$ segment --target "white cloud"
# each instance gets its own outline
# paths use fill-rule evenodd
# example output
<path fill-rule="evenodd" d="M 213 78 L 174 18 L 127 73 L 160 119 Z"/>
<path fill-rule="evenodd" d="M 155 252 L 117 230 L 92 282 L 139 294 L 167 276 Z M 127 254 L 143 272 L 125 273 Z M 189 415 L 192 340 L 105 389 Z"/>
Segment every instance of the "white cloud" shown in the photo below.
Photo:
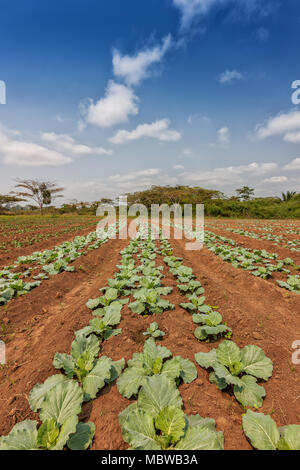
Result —
<path fill-rule="evenodd" d="M 300 140 L 299 136 L 300 130 L 300 111 L 291 111 L 288 113 L 283 113 L 278 115 L 274 117 L 269 118 L 264 124 L 257 125 L 255 130 L 257 138 L 260 140 L 270 137 L 278 135 L 284 135 L 284 140 L 289 142 L 298 143 Z"/>
<path fill-rule="evenodd" d="M 75 180 L 60 180 L 60 185 L 65 188 L 64 193 L 65 198 L 61 199 L 62 202 L 81 201 L 92 201 L 99 200 L 103 197 L 109 197 L 113 195 L 111 192 L 112 188 L 112 184 L 108 185 L 104 182 L 100 180 L 89 180 L 85 181 L 81 177 L 79 181 Z"/>
<path fill-rule="evenodd" d="M 217 131 L 218 141 L 221 144 L 228 144 L 230 141 L 230 135 L 229 128 L 227 127 L 223 127 Z"/>
<path fill-rule="evenodd" d="M 36 143 L 16 139 L 16 133 L 4 132 L 2 128 L 0 128 L 0 153 L 3 157 L 3 162 L 8 165 L 35 167 L 49 166 L 50 167 L 56 167 L 70 163 L 72 160 L 70 157 Z"/>
<path fill-rule="evenodd" d="M 152 64 L 159 63 L 170 48 L 172 43 L 171 35 L 170 34 L 164 38 L 161 45 L 145 49 L 139 52 L 134 56 L 125 55 L 121 56 L 120 52 L 115 49 L 113 52 L 113 69 L 114 75 L 123 79 L 129 85 L 135 85 L 139 84 L 141 80 L 149 76 L 149 69 Z"/>
<path fill-rule="evenodd" d="M 201 15 L 205 15 L 211 8 L 213 6 L 221 2 L 218 0 L 173 0 L 174 6 L 180 10 L 181 14 L 181 26 L 184 30 L 190 25 L 195 17 Z"/>
<path fill-rule="evenodd" d="M 188 147 L 183 149 L 183 154 L 187 156 L 191 155 L 193 152 L 194 151 L 190 148 Z"/>
<path fill-rule="evenodd" d="M 192 124 L 195 120 L 199 120 L 206 124 L 207 124 L 211 122 L 211 118 L 207 116 L 196 113 L 192 115 L 189 115 L 187 120 L 188 124 Z"/>
<path fill-rule="evenodd" d="M 181 29 L 186 30 L 193 22 L 198 17 L 203 17 L 211 11 L 213 7 L 221 7 L 230 6 L 236 14 L 238 18 L 248 19 L 251 15 L 260 16 L 265 16 L 274 11 L 274 0 L 271 2 L 267 0 L 173 0 L 174 6 L 178 8 L 181 14 Z"/>
<path fill-rule="evenodd" d="M 195 184 L 195 183 L 205 185 L 220 187 L 220 183 L 224 186 L 235 184 L 239 184 L 244 182 L 244 177 L 252 177 L 264 175 L 277 169 L 278 165 L 275 163 L 260 163 L 254 162 L 247 165 L 233 166 L 229 167 L 217 168 L 209 171 L 195 172 L 186 172 L 182 174 L 186 181 Z"/>
<path fill-rule="evenodd" d="M 291 162 L 284 166 L 284 169 L 287 170 L 300 170 L 300 158 L 296 158 L 291 161 Z"/>
<path fill-rule="evenodd" d="M 274 183 L 280 183 L 288 181 L 288 178 L 285 176 L 273 176 L 275 177 L 268 178 L 263 180 L 262 183 L 269 183 L 273 184 Z"/>
<path fill-rule="evenodd" d="M 177 178 L 168 174 L 163 173 L 160 169 L 156 168 L 150 168 L 148 169 L 130 172 L 126 174 L 118 174 L 110 176 L 108 180 L 112 182 L 114 187 L 118 188 L 121 191 L 135 191 L 145 189 L 154 185 L 173 185 L 177 184 Z"/>
<path fill-rule="evenodd" d="M 300 131 L 296 132 L 287 133 L 283 139 L 288 142 L 293 143 L 300 143 Z"/>
<path fill-rule="evenodd" d="M 143 188 L 149 187 L 153 184 L 158 183 L 161 170 L 156 168 L 151 168 L 143 170 L 130 172 L 125 174 L 118 174 L 110 176 L 108 180 L 112 182 L 114 186 L 118 188 L 123 191 L 134 191 L 139 190 Z"/>
<path fill-rule="evenodd" d="M 117 144 L 121 144 L 127 141 L 132 141 L 137 140 L 141 138 L 148 137 L 157 139 L 161 141 L 177 141 L 181 138 L 181 134 L 175 130 L 169 129 L 170 121 L 167 119 L 162 119 L 149 124 L 142 124 L 138 125 L 135 129 L 131 131 L 121 130 L 117 131 L 115 135 L 109 139 L 111 143 Z"/>
<path fill-rule="evenodd" d="M 182 165 L 174 165 L 173 168 L 175 170 L 183 170 L 184 168 L 184 166 Z"/>
<path fill-rule="evenodd" d="M 89 124 L 103 128 L 108 128 L 120 123 L 127 122 L 129 115 L 134 115 L 138 114 L 138 108 L 137 103 L 138 99 L 131 88 L 113 81 L 110 81 L 105 92 L 105 96 L 94 103 L 91 99 L 87 107 L 83 107 L 82 113 L 84 116 L 84 121 Z"/>
<path fill-rule="evenodd" d="M 66 134 L 57 134 L 52 132 L 50 133 L 42 133 L 41 137 L 43 141 L 54 146 L 57 150 L 64 151 L 73 155 L 77 155 L 81 156 L 88 155 L 112 155 L 112 150 L 107 150 L 101 147 L 92 147 L 85 145 L 76 143 L 72 137 Z"/>
<path fill-rule="evenodd" d="M 227 70 L 220 74 L 219 78 L 219 82 L 222 84 L 228 84 L 234 82 L 232 81 L 242 80 L 244 77 L 244 75 L 236 70 Z"/>
<path fill-rule="evenodd" d="M 117 183 L 121 183 L 131 181 L 138 179 L 142 177 L 157 176 L 160 172 L 160 170 L 156 168 L 150 168 L 148 169 L 142 170 L 129 173 L 123 175 L 119 174 L 113 175 L 109 177 L 110 180 Z"/>

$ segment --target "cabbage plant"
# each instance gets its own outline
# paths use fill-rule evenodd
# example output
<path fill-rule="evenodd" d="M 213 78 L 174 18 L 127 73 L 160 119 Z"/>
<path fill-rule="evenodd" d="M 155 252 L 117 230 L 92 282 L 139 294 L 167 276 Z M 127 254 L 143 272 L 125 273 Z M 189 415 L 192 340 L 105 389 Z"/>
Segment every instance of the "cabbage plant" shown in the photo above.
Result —
<path fill-rule="evenodd" d="M 242 426 L 245 433 L 254 448 L 260 450 L 300 450 L 300 425 L 288 425 L 278 428 L 274 420 L 268 415 L 247 410 L 247 412 L 243 417 Z"/>
<path fill-rule="evenodd" d="M 222 323 L 222 317 L 220 313 L 215 311 L 211 311 L 210 313 L 206 314 L 194 314 L 193 319 L 194 323 L 202 325 L 198 326 L 194 332 L 195 337 L 201 341 L 211 337 L 214 339 L 217 339 L 217 335 L 226 334 L 232 333 L 232 330 L 227 326 Z"/>
<path fill-rule="evenodd" d="M 267 381 L 272 376 L 273 366 L 271 359 L 267 357 L 262 349 L 254 345 L 248 345 L 241 349 L 232 341 L 225 340 L 216 348 L 207 353 L 200 352 L 195 354 L 195 359 L 200 366 L 212 370 L 209 376 L 210 382 L 215 384 L 219 389 L 223 390 L 233 386 L 233 392 L 238 402 L 245 406 L 253 407 L 257 408 L 262 406 L 263 400 L 266 394 L 265 389 L 256 383 L 258 379 Z"/>
<path fill-rule="evenodd" d="M 132 359 L 128 361 L 128 366 L 120 376 L 117 381 L 117 386 L 119 391 L 124 397 L 129 398 L 136 396 L 145 378 L 154 375 L 164 375 L 178 384 L 182 381 L 190 383 L 197 378 L 197 371 L 195 365 L 190 361 L 179 356 L 173 357 L 171 352 L 165 347 L 156 344 L 154 338 L 149 338 L 145 343 L 144 348 L 142 353 L 134 353 Z"/>
<path fill-rule="evenodd" d="M 145 315 L 162 313 L 166 310 L 171 310 L 176 307 L 167 300 L 160 298 L 160 294 L 161 290 L 157 289 L 169 289 L 165 288 L 151 289 L 142 288 L 137 290 L 133 294 L 135 301 L 128 305 L 133 313 L 141 314 Z M 162 293 L 167 292 L 166 290 Z"/>
<path fill-rule="evenodd" d="M 84 400 L 87 401 L 95 397 L 99 390 L 112 381 L 115 380 L 123 368 L 125 363 L 124 359 L 115 362 L 106 356 L 98 357 L 100 347 L 99 342 L 96 336 L 93 334 L 88 337 L 81 335 L 77 335 L 75 340 L 73 341 L 70 355 L 65 353 L 56 353 L 53 362 L 53 366 L 57 369 L 64 369 L 67 378 L 71 378 L 76 377 L 81 384 L 84 395 Z"/>
<path fill-rule="evenodd" d="M 41 425 L 39 426 L 36 420 L 27 420 L 17 423 L 8 435 L 0 437 L 0 450 L 62 450 L 72 435 L 74 443 L 74 437 L 78 431 L 82 431 L 81 426 L 78 426 L 78 415 L 81 411 L 83 396 L 83 391 L 76 381 L 68 379 L 59 373 L 50 377 L 42 384 L 36 385 L 30 393 L 29 401 L 32 411 L 40 411 L 40 417 Z M 93 423 L 87 423 L 89 430 L 89 442 L 92 438 L 95 430 Z M 84 445 L 82 437 L 75 447 L 77 451 L 85 448 L 86 440 Z"/>
<path fill-rule="evenodd" d="M 164 336 L 165 334 L 164 332 L 159 329 L 157 322 L 152 322 L 145 332 L 143 332 L 143 335 L 146 336 L 150 336 L 153 338 L 160 338 Z"/>
<path fill-rule="evenodd" d="M 187 416 L 182 409 L 183 405 L 181 396 L 174 382 L 164 375 L 157 375 L 145 378 L 139 393 L 137 402 L 130 405 L 122 412 L 118 415 L 123 438 L 130 446 L 130 450 L 222 450 L 224 446 L 224 442 L 223 433 L 216 431 L 214 420 L 197 415 Z"/>

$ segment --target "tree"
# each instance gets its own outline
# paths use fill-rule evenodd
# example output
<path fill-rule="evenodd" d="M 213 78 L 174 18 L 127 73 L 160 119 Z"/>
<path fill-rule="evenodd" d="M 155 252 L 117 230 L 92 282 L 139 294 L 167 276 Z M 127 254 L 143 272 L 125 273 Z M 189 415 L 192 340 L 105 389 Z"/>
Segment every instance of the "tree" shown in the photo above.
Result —
<path fill-rule="evenodd" d="M 0 193 L 0 210 L 6 209 L 3 206 L 4 204 L 8 206 L 8 208 L 13 204 L 17 202 L 23 201 L 25 200 L 19 197 L 7 195 L 1 195 Z"/>
<path fill-rule="evenodd" d="M 17 184 L 14 186 L 17 188 L 21 188 L 21 191 L 12 191 L 11 194 L 13 194 L 17 197 L 21 197 L 23 201 L 24 200 L 33 200 L 38 206 L 42 214 L 45 205 L 50 205 L 54 199 L 64 196 L 60 194 L 64 189 L 57 186 L 55 182 L 36 180 L 28 180 L 16 179 Z M 26 192 L 22 190 L 28 190 Z"/>
<path fill-rule="evenodd" d="M 154 185 L 149 189 L 132 193 L 127 193 L 128 201 L 129 206 L 136 203 L 139 204 L 143 204 L 147 207 L 150 208 L 152 204 L 161 204 L 165 203 L 170 205 L 175 204 L 204 204 L 213 200 L 222 199 L 224 198 L 224 194 L 216 190 L 210 190 L 199 187 L 194 187 L 178 185 L 173 187 L 171 186 L 158 186 Z"/>
<path fill-rule="evenodd" d="M 282 199 L 285 203 L 286 202 L 290 200 L 297 194 L 296 191 L 287 191 L 286 193 L 282 192 Z"/>
<path fill-rule="evenodd" d="M 237 193 L 239 199 L 245 201 L 249 201 L 254 195 L 254 189 L 247 186 L 243 186 L 242 188 L 236 189 L 236 193 Z"/>

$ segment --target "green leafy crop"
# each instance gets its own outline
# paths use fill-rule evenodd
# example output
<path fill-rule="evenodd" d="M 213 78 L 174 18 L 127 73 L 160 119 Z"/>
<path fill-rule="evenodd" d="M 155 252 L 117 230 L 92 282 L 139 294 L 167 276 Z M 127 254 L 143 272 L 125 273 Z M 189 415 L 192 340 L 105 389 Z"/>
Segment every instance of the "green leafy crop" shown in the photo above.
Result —
<path fill-rule="evenodd" d="M 152 322 L 145 332 L 144 331 L 143 335 L 148 336 L 148 335 L 152 337 L 153 338 L 160 338 L 164 336 L 165 334 L 164 332 L 159 329 L 157 322 Z"/>
<path fill-rule="evenodd" d="M 216 339 L 218 335 L 223 334 L 227 334 L 232 331 L 231 329 L 222 323 L 222 318 L 221 314 L 215 311 L 211 311 L 210 313 L 206 314 L 194 314 L 193 319 L 194 323 L 201 324 L 194 332 L 195 337 L 200 340 L 205 340 L 209 337 Z"/>
<path fill-rule="evenodd" d="M 162 313 L 166 310 L 174 309 L 174 305 L 167 300 L 160 298 L 160 292 L 164 293 L 168 291 L 163 291 L 160 289 L 169 289 L 167 288 L 162 288 L 150 289 L 143 288 L 136 290 L 133 294 L 135 301 L 129 304 L 129 307 L 134 313 L 147 315 L 151 314 L 155 314 Z"/>
<path fill-rule="evenodd" d="M 196 277 L 193 274 L 192 268 L 182 265 L 181 265 L 176 268 L 171 268 L 170 270 L 173 275 L 177 277 L 178 281 L 182 283 L 188 283 L 193 279 Z"/>
<path fill-rule="evenodd" d="M 185 294 L 188 293 L 196 295 L 202 295 L 204 292 L 204 288 L 201 287 L 201 283 L 198 281 L 194 280 L 190 280 L 188 283 L 180 285 L 177 286 L 180 292 Z"/>
<path fill-rule="evenodd" d="M 300 425 L 289 425 L 277 428 L 275 421 L 268 415 L 247 410 L 247 412 L 243 417 L 243 429 L 246 435 L 249 439 L 253 447 L 259 450 L 300 450 Z"/>
<path fill-rule="evenodd" d="M 191 383 L 197 376 L 196 366 L 190 361 L 179 356 L 169 359 L 172 357 L 172 353 L 166 348 L 161 346 L 157 346 L 153 338 L 149 338 L 145 343 L 143 353 L 134 353 L 132 359 L 128 361 L 128 366 L 120 376 L 117 381 L 117 386 L 120 393 L 127 398 L 137 395 L 138 391 L 146 377 L 159 374 L 160 375 L 165 375 L 174 381 L 182 380 L 186 383 Z"/>
<path fill-rule="evenodd" d="M 93 311 L 94 319 L 90 320 L 89 325 L 81 329 L 76 332 L 76 336 L 82 335 L 87 336 L 93 333 L 102 339 L 107 340 L 112 336 L 116 336 L 122 332 L 122 328 L 113 328 L 114 326 L 119 324 L 121 320 L 121 310 L 123 305 L 119 300 L 110 304 L 109 306 L 95 309 Z"/>
<path fill-rule="evenodd" d="M 121 427 L 123 439 L 128 442 L 132 450 L 219 450 L 223 449 L 223 436 L 222 432 L 217 432 L 215 428 L 215 422 L 211 419 L 204 419 L 198 415 L 186 416 L 182 410 L 182 400 L 180 394 L 173 381 L 164 375 L 157 375 L 145 378 L 139 393 L 137 402 L 128 406 L 124 411 L 119 414 L 119 422 Z"/>
<path fill-rule="evenodd" d="M 125 363 L 124 359 L 114 362 L 109 358 L 104 356 L 97 358 L 100 349 L 99 342 L 96 336 L 92 334 L 88 337 L 81 334 L 76 337 L 72 344 L 71 354 L 60 353 L 56 353 L 54 357 L 53 364 L 56 369 L 63 369 L 69 379 L 75 376 L 82 386 L 85 402 L 95 397 L 99 390 L 105 386 L 105 384 L 115 380 L 123 368 Z"/>
<path fill-rule="evenodd" d="M 285 282 L 277 280 L 278 285 L 288 290 L 296 293 L 300 293 L 300 277 L 297 275 L 290 276 L 289 275 L 286 282 Z"/>
<path fill-rule="evenodd" d="M 195 358 L 199 365 L 207 369 L 213 369 L 209 377 L 210 381 L 215 384 L 219 389 L 224 390 L 229 386 L 233 386 L 233 392 L 236 398 L 242 405 L 257 408 L 261 406 L 266 393 L 263 387 L 257 384 L 257 379 L 267 380 L 271 377 L 273 368 L 272 361 L 265 355 L 263 350 L 257 346 L 253 345 L 248 345 L 241 349 L 233 342 L 225 340 L 219 345 L 217 349 L 213 349 L 208 353 L 204 353 L 200 352 L 195 354 Z"/>
<path fill-rule="evenodd" d="M 208 313 L 211 309 L 210 307 L 205 305 L 205 297 L 203 296 L 199 297 L 195 294 L 191 295 L 187 295 L 187 299 L 188 298 L 190 302 L 184 303 L 180 303 L 180 306 L 190 312 L 196 312 L 198 311 L 204 313 Z"/>
<path fill-rule="evenodd" d="M 40 410 L 40 414 L 41 426 L 37 429 L 38 424 L 36 421 L 26 420 L 16 424 L 9 434 L 0 438 L 0 450 L 62 450 L 67 443 L 70 436 L 76 434 L 78 421 L 78 415 L 80 412 L 83 399 L 83 393 L 78 383 L 59 374 L 51 377 L 42 385 L 35 386 L 30 395 L 30 405 L 33 411 Z"/>

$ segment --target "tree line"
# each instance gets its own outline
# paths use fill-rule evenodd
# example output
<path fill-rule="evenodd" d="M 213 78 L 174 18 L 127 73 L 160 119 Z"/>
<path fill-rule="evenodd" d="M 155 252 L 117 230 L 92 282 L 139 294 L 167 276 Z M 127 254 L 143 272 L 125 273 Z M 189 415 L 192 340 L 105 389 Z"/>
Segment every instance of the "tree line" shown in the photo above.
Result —
<path fill-rule="evenodd" d="M 266 197 L 255 197 L 255 189 L 248 186 L 237 188 L 235 196 L 227 196 L 222 191 L 182 185 L 170 186 L 163 186 L 153 185 L 150 189 L 126 194 L 129 207 L 133 204 L 144 204 L 149 210 L 152 204 L 181 204 L 204 204 L 206 216 L 223 217 L 257 217 L 261 218 L 300 217 L 300 194 L 295 191 L 287 191 L 280 196 Z M 27 210 L 38 209 L 42 214 L 47 207 L 51 212 L 66 213 L 71 212 L 95 214 L 99 204 L 110 205 L 117 205 L 117 200 L 104 198 L 91 202 L 86 202 L 74 200 L 69 203 L 65 203 L 58 207 L 53 207 L 54 200 L 63 197 L 64 188 L 60 187 L 53 181 L 16 179 L 14 191 L 7 195 L 0 195 L 0 209 L 2 213 L 8 210 L 13 214 L 19 202 L 27 202 Z"/>

